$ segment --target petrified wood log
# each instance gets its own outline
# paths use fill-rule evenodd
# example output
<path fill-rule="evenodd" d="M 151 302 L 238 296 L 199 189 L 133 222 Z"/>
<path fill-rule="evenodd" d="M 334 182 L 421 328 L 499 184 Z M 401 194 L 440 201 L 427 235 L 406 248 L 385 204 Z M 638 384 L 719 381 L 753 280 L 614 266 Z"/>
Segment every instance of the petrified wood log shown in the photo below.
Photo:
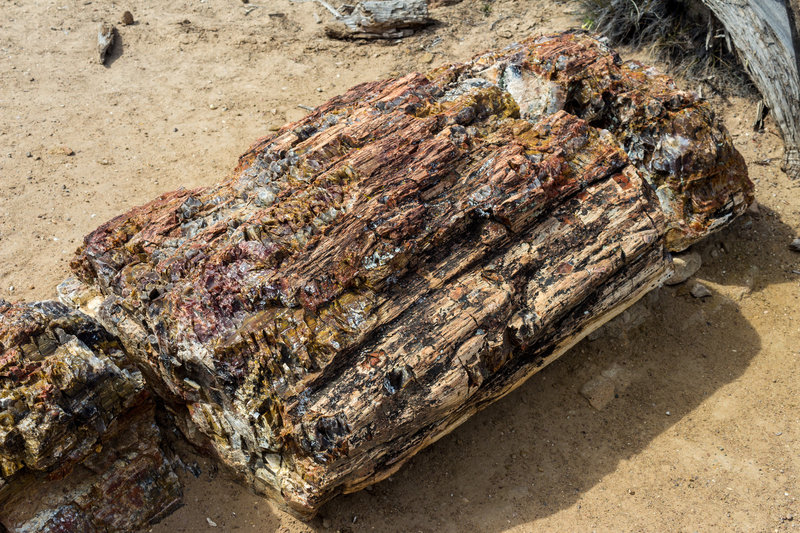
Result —
<path fill-rule="evenodd" d="M 428 16 L 428 5 L 427 0 L 362 0 L 345 13 L 335 12 L 336 21 L 326 25 L 325 32 L 329 37 L 345 39 L 363 38 L 367 39 L 382 38 L 395 38 L 408 36 L 414 33 L 415 29 L 431 24 L 433 20 Z"/>
<path fill-rule="evenodd" d="M 232 176 L 215 186 L 172 192 L 109 221 L 87 237 L 72 266 L 85 288 L 65 287 L 61 297 L 78 304 L 96 294 L 90 305 L 107 328 L 122 339 L 191 441 L 207 449 L 258 491 L 285 501 L 294 512 L 307 516 L 337 493 L 354 491 L 390 475 L 412 455 L 506 393 L 663 280 L 669 269 L 669 250 L 679 250 L 733 220 L 750 202 L 752 188 L 742 159 L 710 107 L 657 72 L 636 62 L 624 62 L 603 44 L 581 33 L 537 38 L 430 72 L 359 85 L 251 147 Z"/>
<path fill-rule="evenodd" d="M 130 367 L 119 341 L 88 317 L 56 302 L 12 305 L 0 300 L 0 478 L 0 530 L 19 532 L 60 532 L 131 531 L 139 528 L 173 508 L 181 499 L 181 488 L 170 464 L 159 446 L 160 435 L 153 416 L 154 405 L 139 371 Z"/>

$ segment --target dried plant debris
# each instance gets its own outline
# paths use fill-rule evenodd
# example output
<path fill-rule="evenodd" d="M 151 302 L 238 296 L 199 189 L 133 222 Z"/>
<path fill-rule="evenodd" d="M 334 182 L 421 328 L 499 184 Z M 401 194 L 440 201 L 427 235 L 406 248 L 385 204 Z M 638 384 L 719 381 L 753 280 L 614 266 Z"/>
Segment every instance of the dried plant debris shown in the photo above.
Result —
<path fill-rule="evenodd" d="M 140 372 L 132 367 L 119 341 L 88 317 L 57 302 L 41 302 L 28 305 L 0 301 L 0 491 L 0 525 L 13 532 L 58 532 L 129 531 L 144 526 L 173 508 L 180 500 L 182 490 L 160 445 L 160 433 L 154 422 L 154 405 Z"/>
<path fill-rule="evenodd" d="M 213 186 L 169 192 L 106 223 L 89 235 L 71 266 L 80 280 L 62 286 L 62 299 L 92 311 L 144 370 L 187 438 L 213 454 L 254 489 L 282 501 L 295 513 L 308 517 L 335 494 L 356 491 L 393 473 L 411 456 L 520 383 L 670 275 L 669 250 L 681 250 L 733 220 L 753 199 L 744 161 L 711 108 L 692 93 L 679 90 L 669 78 L 637 62 L 623 62 L 616 53 L 585 33 L 570 33 L 527 39 L 509 48 L 428 72 L 359 85 L 253 145 L 232 176 Z"/>
<path fill-rule="evenodd" d="M 653 56 L 669 64 L 671 71 L 690 80 L 703 83 L 714 91 L 724 95 L 754 96 L 756 92 L 732 45 L 731 39 L 724 27 L 703 3 L 683 0 L 581 0 L 584 8 L 585 27 L 606 36 L 612 45 L 629 45 L 635 48 L 648 50 Z"/>

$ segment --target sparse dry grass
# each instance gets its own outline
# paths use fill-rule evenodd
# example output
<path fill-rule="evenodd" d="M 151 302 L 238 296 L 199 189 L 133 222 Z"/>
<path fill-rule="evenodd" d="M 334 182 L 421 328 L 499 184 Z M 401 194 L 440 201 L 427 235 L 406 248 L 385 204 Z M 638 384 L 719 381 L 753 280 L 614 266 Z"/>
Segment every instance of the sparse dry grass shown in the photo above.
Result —
<path fill-rule="evenodd" d="M 674 0 L 581 0 L 584 10 L 584 27 L 604 35 L 609 39 L 612 45 L 628 45 L 648 52 L 658 59 L 668 63 L 675 74 L 706 85 L 714 91 L 724 95 L 746 96 L 755 94 L 755 90 L 742 66 L 722 25 L 705 6 L 698 2 Z"/>

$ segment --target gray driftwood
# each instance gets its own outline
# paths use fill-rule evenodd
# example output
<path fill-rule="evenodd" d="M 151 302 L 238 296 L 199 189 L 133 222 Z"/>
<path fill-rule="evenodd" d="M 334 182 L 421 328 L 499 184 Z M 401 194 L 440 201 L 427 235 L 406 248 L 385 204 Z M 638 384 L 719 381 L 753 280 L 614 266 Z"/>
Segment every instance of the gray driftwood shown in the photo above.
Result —
<path fill-rule="evenodd" d="M 739 0 L 735 1 L 703 0 L 726 28 L 746 69 L 769 107 L 782 132 L 786 147 L 785 170 L 795 179 L 800 178 L 800 39 L 798 39 L 800 18 L 800 0 Z"/>
<path fill-rule="evenodd" d="M 348 7 L 346 11 L 338 14 L 336 21 L 327 25 L 325 29 L 327 35 L 331 37 L 348 39 L 357 38 L 392 38 L 403 37 L 413 34 L 416 28 L 426 26 L 432 22 L 428 15 L 428 0 L 364 0 L 353 6 Z"/>

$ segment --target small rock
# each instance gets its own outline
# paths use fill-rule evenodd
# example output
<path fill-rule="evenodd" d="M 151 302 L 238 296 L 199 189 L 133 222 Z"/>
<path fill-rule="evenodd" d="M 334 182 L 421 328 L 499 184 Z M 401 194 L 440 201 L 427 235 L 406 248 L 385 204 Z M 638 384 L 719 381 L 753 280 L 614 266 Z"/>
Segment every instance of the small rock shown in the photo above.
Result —
<path fill-rule="evenodd" d="M 615 389 L 613 380 L 601 374 L 584 384 L 579 393 L 588 400 L 591 406 L 598 410 L 602 410 L 615 396 Z"/>
<path fill-rule="evenodd" d="M 328 529 L 330 529 L 332 524 L 330 520 L 331 519 L 325 518 L 322 520 L 322 524 L 323 528 Z"/>
<path fill-rule="evenodd" d="M 429 64 L 430 62 L 431 64 L 434 59 L 434 55 L 430 52 L 426 52 L 421 55 L 419 59 L 421 63 Z"/>
<path fill-rule="evenodd" d="M 800 253 L 800 238 L 796 238 L 790 243 L 789 247 L 792 251 Z"/>
<path fill-rule="evenodd" d="M 695 283 L 690 290 L 690 294 L 695 298 L 702 298 L 712 296 L 712 292 L 704 285 L 700 283 Z"/>
<path fill-rule="evenodd" d="M 98 30 L 97 41 L 97 50 L 99 57 L 99 64 L 105 64 L 108 52 L 111 48 L 114 42 L 115 31 L 116 31 L 114 26 L 108 23 L 101 23 L 101 24 Z"/>
<path fill-rule="evenodd" d="M 76 153 L 72 149 L 65 145 L 62 145 L 54 147 L 49 152 L 54 155 L 59 155 L 72 156 Z"/>
<path fill-rule="evenodd" d="M 127 26 L 132 25 L 134 22 L 134 18 L 131 12 L 129 11 L 125 11 L 122 15 L 120 22 L 124 25 Z"/>
<path fill-rule="evenodd" d="M 691 252 L 678 255 L 674 255 L 672 263 L 673 267 L 673 273 L 665 283 L 668 285 L 676 285 L 686 281 L 698 271 L 702 264 L 702 259 L 699 253 L 695 252 Z"/>
<path fill-rule="evenodd" d="M 27 158 L 32 158 L 33 156 L 31 152 L 27 152 L 26 155 Z"/>
<path fill-rule="evenodd" d="M 211 518 L 207 517 L 206 520 L 210 527 L 217 527 L 217 525 Z"/>
<path fill-rule="evenodd" d="M 510 30 L 506 29 L 497 32 L 498 36 L 504 38 L 510 38 L 514 35 L 513 34 Z"/>
<path fill-rule="evenodd" d="M 760 215 L 760 209 L 758 203 L 754 200 L 751 205 L 747 208 L 747 213 L 753 216 L 757 216 Z"/>

